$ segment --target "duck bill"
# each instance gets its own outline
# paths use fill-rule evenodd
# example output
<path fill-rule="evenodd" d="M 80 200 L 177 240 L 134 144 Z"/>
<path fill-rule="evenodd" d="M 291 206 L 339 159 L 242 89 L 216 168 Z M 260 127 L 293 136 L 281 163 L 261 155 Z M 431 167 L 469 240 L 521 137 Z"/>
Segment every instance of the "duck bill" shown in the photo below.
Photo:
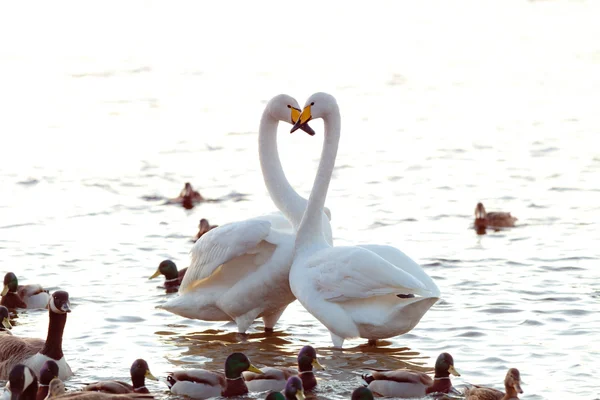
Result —
<path fill-rule="evenodd" d="M 461 376 L 460 373 L 457 372 L 453 365 L 451 365 L 448 370 L 449 373 L 455 376 Z"/>
<path fill-rule="evenodd" d="M 2 321 L 2 325 L 7 329 L 12 329 L 12 326 L 8 318 L 6 316 Z"/>
<path fill-rule="evenodd" d="M 521 387 L 520 382 L 515 382 L 513 386 L 516 391 L 520 394 L 524 393 Z"/>
<path fill-rule="evenodd" d="M 253 372 L 259 374 L 263 374 L 263 371 L 253 365 L 250 365 L 249 369 L 248 367 L 248 371 Z"/>
<path fill-rule="evenodd" d="M 158 378 L 155 377 L 150 371 L 151 370 L 147 370 L 145 373 L 145 378 L 156 381 L 158 381 Z"/>
<path fill-rule="evenodd" d="M 304 391 L 302 390 L 298 390 L 300 391 L 297 391 L 296 395 L 296 399 L 299 400 L 305 400 L 305 398 Z"/>
<path fill-rule="evenodd" d="M 321 365 L 317 359 L 314 359 L 312 362 L 312 366 L 317 369 L 320 370 L 325 370 L 325 367 Z"/>
<path fill-rule="evenodd" d="M 5 296 L 8 293 L 9 289 L 8 285 L 4 285 L 2 292 L 0 294 L 1 296 Z"/>
<path fill-rule="evenodd" d="M 157 277 L 161 274 L 160 269 L 157 269 L 155 273 L 151 276 L 150 275 L 149 279 L 153 279 Z"/>

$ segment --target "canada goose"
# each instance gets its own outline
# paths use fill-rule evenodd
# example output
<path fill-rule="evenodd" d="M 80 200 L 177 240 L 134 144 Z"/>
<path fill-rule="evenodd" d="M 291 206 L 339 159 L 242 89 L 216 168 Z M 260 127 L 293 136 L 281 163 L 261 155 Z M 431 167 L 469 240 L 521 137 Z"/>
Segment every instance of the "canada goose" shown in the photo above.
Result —
<path fill-rule="evenodd" d="M 39 375 L 41 369 L 44 363 L 49 360 L 55 361 L 59 367 L 59 378 L 66 379 L 72 375 L 72 371 L 65 359 L 62 349 L 62 340 L 64 328 L 67 318 L 67 314 L 71 312 L 69 298 L 67 291 L 55 291 L 52 295 L 49 304 L 49 323 L 46 341 L 36 338 L 23 338 L 12 335 L 0 335 L 0 379 L 7 379 L 13 367 L 19 364 L 24 364 L 33 370 L 35 375 Z"/>

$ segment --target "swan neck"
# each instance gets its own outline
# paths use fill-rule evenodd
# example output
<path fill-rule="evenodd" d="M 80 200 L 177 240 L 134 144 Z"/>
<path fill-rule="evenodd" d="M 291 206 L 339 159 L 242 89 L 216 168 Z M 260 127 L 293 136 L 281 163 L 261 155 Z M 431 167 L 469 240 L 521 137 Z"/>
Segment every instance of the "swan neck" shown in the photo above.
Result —
<path fill-rule="evenodd" d="M 296 242 L 296 249 L 301 249 L 306 246 L 315 241 L 322 241 L 326 243 L 323 233 L 323 227 L 321 221 L 324 206 L 328 190 L 335 164 L 340 136 L 341 122 L 339 111 L 336 107 L 332 112 L 323 117 L 325 130 L 323 147 L 317 173 L 314 182 L 306 210 L 298 231 Z"/>
<path fill-rule="evenodd" d="M 259 134 L 259 157 L 264 181 L 270 196 L 276 206 L 292 224 L 295 230 L 298 229 L 306 204 L 306 200 L 297 193 L 290 184 L 286 177 L 279 157 L 277 145 L 277 130 L 279 121 L 272 116 L 266 108 L 260 121 Z"/>

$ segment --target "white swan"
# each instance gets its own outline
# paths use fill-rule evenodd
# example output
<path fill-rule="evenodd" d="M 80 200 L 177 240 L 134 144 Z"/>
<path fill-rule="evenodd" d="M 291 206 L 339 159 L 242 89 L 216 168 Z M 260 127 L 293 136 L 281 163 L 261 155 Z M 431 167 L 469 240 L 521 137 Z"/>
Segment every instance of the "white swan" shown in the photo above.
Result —
<path fill-rule="evenodd" d="M 259 131 L 259 154 L 264 180 L 272 200 L 285 216 L 274 213 L 242 221 L 223 225 L 209 231 L 196 242 L 191 251 L 192 260 L 179 289 L 179 294 L 159 307 L 184 317 L 212 321 L 235 321 L 239 332 L 244 334 L 256 317 L 263 317 L 265 330 L 271 330 L 289 303 L 295 300 L 289 285 L 289 271 L 293 258 L 296 229 L 299 225 L 308 201 L 295 192 L 285 177 L 277 151 L 277 128 L 280 120 L 293 124 L 301 113 L 296 100 L 286 95 L 278 95 L 269 101 L 262 116 Z M 320 212 L 326 243 L 332 243 L 332 237 L 328 214 Z M 304 127 L 310 135 L 315 133 L 309 127 Z"/>
<path fill-rule="evenodd" d="M 420 266 L 399 250 L 391 246 L 369 245 L 332 247 L 324 237 L 322 226 L 319 222 L 334 167 L 340 134 L 340 112 L 334 97 L 325 93 L 316 93 L 309 98 L 299 120 L 292 128 L 292 132 L 313 118 L 323 118 L 325 128 L 324 143 L 319 167 L 309 199 L 306 211 L 298 230 L 295 245 L 296 253 L 290 273 L 290 285 L 293 293 L 303 306 L 329 330 L 335 347 L 342 347 L 344 339 L 360 337 L 373 341 L 403 334 L 414 328 L 428 309 L 439 299 L 440 293 L 436 285 Z"/>

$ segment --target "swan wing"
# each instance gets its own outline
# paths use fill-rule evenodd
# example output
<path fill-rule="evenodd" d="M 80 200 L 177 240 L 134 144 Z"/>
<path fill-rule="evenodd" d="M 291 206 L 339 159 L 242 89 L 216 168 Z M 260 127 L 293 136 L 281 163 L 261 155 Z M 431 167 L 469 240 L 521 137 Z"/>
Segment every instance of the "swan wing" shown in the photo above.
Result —
<path fill-rule="evenodd" d="M 239 266 L 244 263 L 231 261 L 241 258 L 239 261 L 255 263 L 256 256 L 263 252 L 272 252 L 274 245 L 266 241 L 271 233 L 271 222 L 259 219 L 252 219 L 223 225 L 209 231 L 196 242 L 191 251 L 191 263 L 180 286 L 180 292 L 185 294 L 192 286 L 197 287 L 199 281 L 209 278 L 226 265 Z"/>
<path fill-rule="evenodd" d="M 392 294 L 429 294 L 428 290 L 421 281 L 372 252 L 360 247 L 355 246 L 351 247 L 336 247 L 328 248 L 318 252 L 309 259 L 307 266 L 309 270 L 316 268 L 315 277 L 315 286 L 326 300 L 338 302 Z"/>

